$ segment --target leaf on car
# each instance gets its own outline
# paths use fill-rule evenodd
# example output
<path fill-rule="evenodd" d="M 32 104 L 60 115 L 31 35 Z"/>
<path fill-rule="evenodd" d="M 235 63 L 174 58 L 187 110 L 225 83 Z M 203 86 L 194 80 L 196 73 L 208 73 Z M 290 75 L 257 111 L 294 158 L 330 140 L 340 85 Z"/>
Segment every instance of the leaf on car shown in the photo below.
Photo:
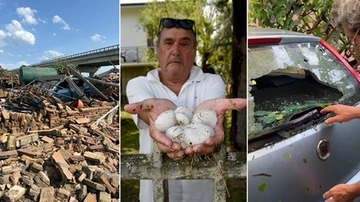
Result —
<path fill-rule="evenodd" d="M 280 131 L 279 134 L 281 136 L 284 138 L 289 138 L 291 135 L 292 134 L 286 131 Z"/>
<path fill-rule="evenodd" d="M 265 191 L 266 185 L 266 183 L 262 183 L 258 186 L 258 190 L 262 192 Z"/>
<path fill-rule="evenodd" d="M 284 115 L 282 114 L 280 114 L 276 116 L 275 119 L 276 120 L 278 121 L 283 119 Z"/>
<path fill-rule="evenodd" d="M 291 154 L 287 153 L 285 153 L 284 156 L 286 158 L 290 158 L 291 156 Z"/>

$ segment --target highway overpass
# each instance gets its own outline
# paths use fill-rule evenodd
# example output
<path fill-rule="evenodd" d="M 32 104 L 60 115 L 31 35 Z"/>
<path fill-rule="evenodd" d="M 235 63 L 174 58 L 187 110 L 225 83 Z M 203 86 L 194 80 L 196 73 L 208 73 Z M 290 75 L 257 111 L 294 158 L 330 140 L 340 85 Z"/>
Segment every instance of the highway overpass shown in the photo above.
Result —
<path fill-rule="evenodd" d="M 90 74 L 94 73 L 102 66 L 119 65 L 119 44 L 115 45 L 84 52 L 67 56 L 64 56 L 47 60 L 34 64 L 28 65 L 28 67 L 52 67 L 53 63 L 60 61 L 66 61 L 77 66 L 77 69 L 81 72 L 89 72 Z"/>

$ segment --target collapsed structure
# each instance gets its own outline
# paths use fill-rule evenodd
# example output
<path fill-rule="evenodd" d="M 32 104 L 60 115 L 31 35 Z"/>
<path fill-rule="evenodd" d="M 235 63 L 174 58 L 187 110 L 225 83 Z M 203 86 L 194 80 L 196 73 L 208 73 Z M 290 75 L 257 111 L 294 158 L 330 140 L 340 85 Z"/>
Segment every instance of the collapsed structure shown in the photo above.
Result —
<path fill-rule="evenodd" d="M 40 78 L 33 82 L 10 89 L 0 89 L 0 195 L 1 201 L 38 201 L 42 202 L 49 201 L 119 201 L 119 162 L 120 158 L 119 149 L 119 73 L 110 72 L 97 78 L 86 78 L 69 67 L 68 74 L 57 76 L 57 82 L 50 78 Z M 58 81 L 68 82 L 68 86 L 64 88 Z"/>

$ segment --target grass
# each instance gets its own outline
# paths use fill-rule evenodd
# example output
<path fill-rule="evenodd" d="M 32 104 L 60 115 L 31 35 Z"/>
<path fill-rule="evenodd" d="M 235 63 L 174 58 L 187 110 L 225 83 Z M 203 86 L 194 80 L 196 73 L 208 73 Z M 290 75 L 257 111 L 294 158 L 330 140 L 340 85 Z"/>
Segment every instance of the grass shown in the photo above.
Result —
<path fill-rule="evenodd" d="M 135 154 L 139 153 L 139 132 L 137 127 L 132 119 L 132 115 L 129 114 L 123 111 L 121 111 L 121 153 L 124 154 Z M 121 201 L 124 202 L 133 202 L 138 201 L 140 181 L 138 180 L 121 180 Z"/>
<path fill-rule="evenodd" d="M 121 153 L 128 154 L 137 154 L 139 151 L 139 132 L 137 127 L 132 119 L 132 116 L 128 114 L 125 112 L 121 112 L 121 117 L 122 115 L 121 122 Z"/>
<path fill-rule="evenodd" d="M 135 124 L 132 119 L 131 115 L 121 110 L 121 152 L 124 154 L 137 154 L 139 151 L 139 133 L 137 128 Z M 246 181 L 244 180 L 230 179 L 226 181 L 230 193 L 230 197 L 227 197 L 227 202 L 246 202 Z M 139 191 L 139 180 L 121 180 L 121 201 L 128 202 L 134 202 L 138 201 Z M 229 134 L 229 132 L 231 121 L 231 111 L 227 111 L 226 134 Z M 229 151 L 230 143 L 227 135 L 226 140 L 227 151 Z"/>

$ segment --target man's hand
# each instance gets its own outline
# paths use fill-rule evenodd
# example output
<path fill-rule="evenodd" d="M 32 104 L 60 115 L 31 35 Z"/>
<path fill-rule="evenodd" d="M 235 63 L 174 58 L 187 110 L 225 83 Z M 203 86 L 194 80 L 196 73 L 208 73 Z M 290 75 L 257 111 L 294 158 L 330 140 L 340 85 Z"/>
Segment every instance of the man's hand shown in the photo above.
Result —
<path fill-rule="evenodd" d="M 357 190 L 360 189 L 356 187 L 359 186 L 357 182 L 356 184 L 340 184 L 333 187 L 328 191 L 323 194 L 323 196 L 326 200 L 326 202 L 352 202 L 358 195 Z"/>
<path fill-rule="evenodd" d="M 198 106 L 194 109 L 193 114 L 200 110 L 205 109 L 211 109 L 215 111 L 217 116 L 217 123 L 214 129 L 215 136 L 209 138 L 202 144 L 196 145 L 192 147 L 188 147 L 185 152 L 186 154 L 191 156 L 196 155 L 204 155 L 213 152 L 215 148 L 223 142 L 225 138 L 224 135 L 223 123 L 225 116 L 226 110 L 240 110 L 246 107 L 247 100 L 242 98 L 227 99 L 225 98 L 216 98 L 218 99 L 213 99 L 205 101 Z"/>
<path fill-rule="evenodd" d="M 181 149 L 181 145 L 178 143 L 172 142 L 172 140 L 167 137 L 162 131 L 155 129 L 154 123 L 158 116 L 163 112 L 167 110 L 173 110 L 177 107 L 172 101 L 165 99 L 150 98 L 152 99 L 147 99 L 141 102 L 125 105 L 124 110 L 131 114 L 138 114 L 138 117 L 144 121 L 149 124 L 150 130 L 150 135 L 157 143 L 158 148 L 163 152 L 167 154 L 170 158 L 177 159 L 184 157 L 185 155 L 184 151 Z"/>
<path fill-rule="evenodd" d="M 355 118 L 360 118 L 360 108 L 357 107 L 344 105 L 340 104 L 335 104 L 337 105 L 333 105 L 326 107 L 320 111 L 321 114 L 325 114 L 331 112 L 335 114 L 336 115 L 325 120 L 326 125 L 327 124 L 331 124 L 337 122 L 346 122 L 351 120 Z"/>
<path fill-rule="evenodd" d="M 151 99 L 147 99 L 141 102 L 130 104 L 125 106 L 124 109 L 127 112 L 133 114 L 138 114 L 139 118 L 140 118 L 150 125 L 150 135 L 157 143 L 157 145 L 162 152 L 166 153 L 170 158 L 177 159 L 183 158 L 186 154 L 191 156 L 196 155 L 202 155 L 207 154 L 213 152 L 216 146 L 221 144 L 224 140 L 224 136 L 223 123 L 225 115 L 225 110 L 240 110 L 246 107 L 247 99 L 237 98 L 233 99 L 219 98 L 205 101 L 198 106 L 193 112 L 194 113 L 202 109 L 211 109 L 215 111 L 217 116 L 217 123 L 214 129 L 215 135 L 216 136 L 208 138 L 203 144 L 196 145 L 192 147 L 188 147 L 185 152 L 181 149 L 181 145 L 179 143 L 173 142 L 161 131 L 154 128 L 154 123 L 158 116 L 163 112 L 170 109 L 173 110 L 177 107 L 174 103 L 169 100 L 165 99 L 159 99 L 153 98 Z"/>

